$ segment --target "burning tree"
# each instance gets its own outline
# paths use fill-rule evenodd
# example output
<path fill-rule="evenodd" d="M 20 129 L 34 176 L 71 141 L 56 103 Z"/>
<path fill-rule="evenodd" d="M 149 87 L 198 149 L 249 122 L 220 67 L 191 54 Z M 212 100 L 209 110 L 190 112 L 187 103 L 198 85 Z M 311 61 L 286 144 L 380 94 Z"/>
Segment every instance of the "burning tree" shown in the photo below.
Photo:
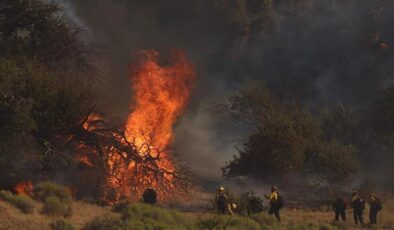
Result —
<path fill-rule="evenodd" d="M 158 53 L 154 51 L 144 51 L 140 54 L 141 62 L 136 65 L 132 74 L 132 87 L 135 93 L 135 97 L 131 112 L 123 128 L 109 128 L 105 121 L 98 115 L 93 113 L 93 109 L 80 124 L 70 128 L 71 137 L 70 141 L 77 144 L 80 152 L 80 160 L 89 166 L 98 168 L 102 176 L 102 197 L 108 201 L 115 201 L 121 198 L 135 199 L 140 197 L 145 188 L 155 188 L 163 201 L 173 195 L 184 195 L 191 186 L 189 178 L 177 165 L 171 155 L 169 147 L 173 139 L 172 127 L 182 112 L 188 100 L 195 78 L 194 68 L 182 52 L 175 52 L 172 66 L 161 67 L 158 61 Z"/>

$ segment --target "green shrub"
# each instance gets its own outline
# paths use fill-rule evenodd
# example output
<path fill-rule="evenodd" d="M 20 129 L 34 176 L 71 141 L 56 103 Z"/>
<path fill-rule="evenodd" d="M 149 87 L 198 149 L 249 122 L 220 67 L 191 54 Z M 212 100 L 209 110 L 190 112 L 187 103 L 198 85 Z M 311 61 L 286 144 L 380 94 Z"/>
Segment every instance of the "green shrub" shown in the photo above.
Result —
<path fill-rule="evenodd" d="M 74 225 L 70 222 L 62 219 L 54 221 L 50 224 L 51 230 L 73 230 L 75 229 Z"/>
<path fill-rule="evenodd" d="M 293 225 L 289 225 L 289 230 L 330 230 L 337 229 L 337 228 L 331 225 L 323 223 L 318 223 L 310 221 L 307 221 L 303 222 L 297 223 Z"/>
<path fill-rule="evenodd" d="M 130 204 L 131 206 L 131 202 L 126 200 L 122 200 L 124 201 L 120 201 L 118 202 L 113 206 L 112 211 L 120 213 L 125 211 Z"/>
<path fill-rule="evenodd" d="M 346 230 L 350 228 L 348 223 L 343 221 L 334 221 L 332 224 L 332 226 L 339 230 Z"/>
<path fill-rule="evenodd" d="M 233 216 L 227 215 L 222 216 L 220 215 L 216 215 L 209 217 L 200 219 L 197 223 L 197 228 L 203 230 L 229 229 L 234 230 L 260 230 L 261 228 L 259 224 L 255 221 L 250 218 L 246 217 Z"/>
<path fill-rule="evenodd" d="M 45 201 L 48 197 L 56 197 L 63 203 L 68 203 L 71 201 L 72 197 L 71 193 L 69 189 L 63 186 L 54 183 L 48 182 L 44 182 L 38 184 L 34 186 L 33 190 L 33 194 L 34 198 L 41 201 Z"/>
<path fill-rule="evenodd" d="M 272 230 L 283 229 L 278 222 L 273 216 L 270 216 L 265 213 L 258 213 L 260 214 L 251 215 L 250 218 L 257 222 L 260 226 L 262 230 Z"/>
<path fill-rule="evenodd" d="M 33 200 L 29 197 L 25 195 L 17 194 L 19 195 L 14 195 L 13 199 L 11 201 L 12 204 L 26 214 L 31 213 L 33 213 L 34 209 L 34 204 Z"/>
<path fill-rule="evenodd" d="M 331 230 L 336 229 L 334 227 L 330 225 L 325 223 L 321 223 L 318 227 L 319 230 Z"/>
<path fill-rule="evenodd" d="M 292 225 L 289 225 L 289 230 L 317 230 L 318 228 L 317 224 L 313 222 L 305 221 L 304 222 L 300 222 Z"/>
<path fill-rule="evenodd" d="M 8 191 L 6 191 L 2 190 L 1 192 L 0 190 L 0 198 L 9 203 L 20 210 L 25 214 L 33 213 L 34 209 L 34 201 L 29 197 L 25 195 L 20 194 L 16 195 Z"/>
<path fill-rule="evenodd" d="M 61 202 L 59 198 L 54 196 L 50 196 L 45 199 L 43 209 L 43 213 L 52 216 L 60 216 L 67 217 L 72 215 L 72 209 L 70 204 L 68 204 Z"/>
<path fill-rule="evenodd" d="M 107 215 L 103 216 L 97 217 L 92 220 L 86 224 L 83 228 L 83 230 L 119 230 L 126 229 L 123 222 L 117 217 L 113 215 Z"/>
<path fill-rule="evenodd" d="M 11 200 L 14 195 L 14 194 L 9 191 L 3 190 L 1 190 L 0 193 L 0 198 L 3 200 L 9 202 L 7 201 Z"/>
<path fill-rule="evenodd" d="M 174 210 L 169 210 L 150 205 L 144 204 L 133 204 L 129 206 L 123 212 L 122 220 L 124 220 L 125 224 L 128 229 L 175 229 L 192 229 L 193 225 L 192 221 L 184 214 Z M 145 228 L 142 227 L 145 226 Z"/>
<path fill-rule="evenodd" d="M 204 218 L 199 220 L 196 225 L 197 225 L 198 229 L 205 230 L 210 230 L 217 229 L 222 226 L 221 225 L 222 219 L 218 216 L 214 216 L 216 217 Z"/>

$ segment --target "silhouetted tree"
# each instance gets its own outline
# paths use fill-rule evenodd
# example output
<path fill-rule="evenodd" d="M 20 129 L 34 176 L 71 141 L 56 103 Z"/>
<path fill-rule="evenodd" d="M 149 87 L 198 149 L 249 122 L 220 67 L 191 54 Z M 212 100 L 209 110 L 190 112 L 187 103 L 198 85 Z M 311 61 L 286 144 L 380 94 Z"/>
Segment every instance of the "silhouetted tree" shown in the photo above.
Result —
<path fill-rule="evenodd" d="M 94 50 L 80 38 L 81 29 L 78 27 L 67 18 L 62 15 L 61 9 L 55 2 L 39 0 L 3 0 L 0 4 L 0 56 L 6 57 L 19 56 L 27 56 L 38 60 L 43 63 L 49 68 L 53 70 L 64 71 L 71 69 L 88 70 L 92 69 L 88 57 Z"/>
<path fill-rule="evenodd" d="M 36 61 L 25 58 L 20 58 L 16 59 L 0 59 L 0 171 L 0 186 L 5 183 L 9 186 L 22 178 L 25 179 L 35 175 L 42 175 L 53 169 L 57 157 L 62 157 L 62 153 L 56 154 L 56 147 L 64 148 L 65 140 L 62 140 L 62 134 L 66 128 L 70 127 L 81 119 L 86 112 L 88 101 L 83 92 L 79 92 L 71 85 L 57 77 L 42 64 Z"/>
<path fill-rule="evenodd" d="M 288 174 L 304 174 L 320 181 L 329 182 L 338 181 L 345 178 L 356 170 L 356 162 L 354 156 L 354 150 L 351 146 L 343 145 L 334 140 L 327 140 L 323 139 L 322 133 L 319 121 L 308 112 L 293 103 L 282 103 L 272 98 L 264 85 L 256 85 L 242 89 L 223 104 L 221 108 L 229 113 L 232 118 L 252 125 L 255 129 L 254 133 L 252 134 L 239 150 L 239 156 L 235 156 L 223 169 L 224 175 L 227 177 L 248 176 L 260 179 L 277 179 Z"/>

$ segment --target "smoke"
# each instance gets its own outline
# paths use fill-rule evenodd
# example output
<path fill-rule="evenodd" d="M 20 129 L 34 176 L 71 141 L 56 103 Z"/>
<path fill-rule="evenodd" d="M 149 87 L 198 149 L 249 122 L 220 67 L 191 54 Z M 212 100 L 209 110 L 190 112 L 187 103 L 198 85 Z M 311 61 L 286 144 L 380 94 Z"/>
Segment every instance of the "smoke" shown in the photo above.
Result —
<path fill-rule="evenodd" d="M 251 80 L 263 80 L 277 97 L 286 100 L 297 99 L 312 109 L 341 102 L 355 106 L 367 104 L 382 89 L 393 85 L 394 79 L 393 51 L 394 47 L 394 32 L 391 25 L 394 19 L 394 3 L 383 0 L 373 0 L 369 1 L 349 0 L 325 1 L 327 0 L 280 1 L 270 4 L 266 1 L 252 0 L 241 1 L 203 0 L 171 0 L 166 1 L 146 0 L 59 0 L 73 19 L 88 29 L 90 36 L 107 47 L 107 61 L 105 67 L 108 71 L 105 96 L 106 103 L 112 111 L 127 114 L 123 109 L 128 108 L 130 94 L 129 69 L 135 53 L 142 49 L 155 49 L 162 53 L 166 53 L 173 48 L 183 49 L 196 66 L 198 81 L 190 105 L 176 128 L 176 140 L 174 148 L 190 166 L 192 171 L 203 177 L 219 178 L 221 174 L 220 168 L 236 154 L 235 145 L 240 143 L 242 134 L 237 127 L 225 126 L 219 118 L 205 109 L 212 101 L 217 100 Z M 270 12 L 265 19 L 259 16 L 262 11 Z"/>
<path fill-rule="evenodd" d="M 71 18 L 74 23 L 79 26 L 85 29 L 89 29 L 80 18 L 76 15 L 72 4 L 67 0 L 55 0 L 56 3 L 61 7 L 62 11 L 62 12 L 66 17 Z"/>
<path fill-rule="evenodd" d="M 231 132 L 225 132 L 218 124 L 219 122 L 213 114 L 206 112 L 202 110 L 198 110 L 196 114 L 186 114 L 179 122 L 176 128 L 176 135 L 175 152 L 181 154 L 184 161 L 188 163 L 190 170 L 198 173 L 199 176 L 203 178 L 220 179 L 221 173 L 222 173 L 220 167 L 222 167 L 224 162 L 229 160 L 229 156 L 238 154 L 234 146 L 237 137 Z"/>

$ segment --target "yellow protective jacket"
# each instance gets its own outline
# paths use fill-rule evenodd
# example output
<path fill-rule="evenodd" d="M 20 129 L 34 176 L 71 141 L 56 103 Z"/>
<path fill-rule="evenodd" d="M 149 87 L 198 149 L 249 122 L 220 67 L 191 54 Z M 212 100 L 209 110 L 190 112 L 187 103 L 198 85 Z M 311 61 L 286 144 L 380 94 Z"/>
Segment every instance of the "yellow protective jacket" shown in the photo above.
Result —
<path fill-rule="evenodd" d="M 270 192 L 272 193 L 268 196 L 266 195 L 265 197 L 269 200 L 269 204 L 275 204 L 278 199 L 278 195 L 279 196 L 277 191 L 273 191 L 275 192 Z"/>

